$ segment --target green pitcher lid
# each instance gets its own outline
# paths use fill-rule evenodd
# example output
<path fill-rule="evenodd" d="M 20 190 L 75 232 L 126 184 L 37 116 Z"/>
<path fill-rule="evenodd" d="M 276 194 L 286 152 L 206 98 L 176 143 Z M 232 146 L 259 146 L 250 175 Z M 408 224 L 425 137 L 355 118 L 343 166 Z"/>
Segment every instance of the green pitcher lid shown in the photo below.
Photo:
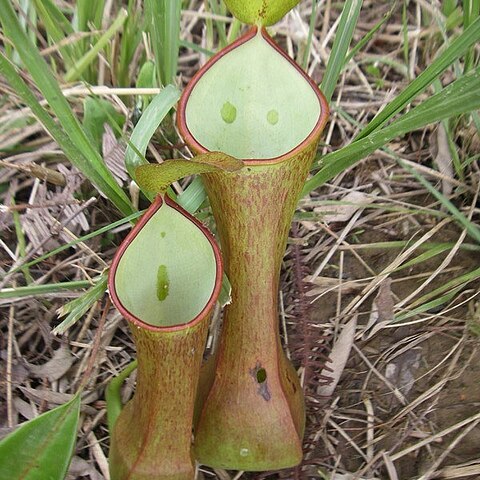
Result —
<path fill-rule="evenodd" d="M 260 26 L 269 26 L 279 21 L 286 13 L 297 5 L 300 0 L 224 0 L 226 5 L 232 14 L 238 19 L 245 23 Z"/>

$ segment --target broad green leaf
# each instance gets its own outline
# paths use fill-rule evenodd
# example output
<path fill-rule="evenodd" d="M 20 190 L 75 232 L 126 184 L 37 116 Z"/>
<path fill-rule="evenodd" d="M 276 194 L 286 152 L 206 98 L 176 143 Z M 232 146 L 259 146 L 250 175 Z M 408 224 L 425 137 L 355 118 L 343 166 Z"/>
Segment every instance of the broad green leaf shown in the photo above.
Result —
<path fill-rule="evenodd" d="M 157 87 L 156 73 L 155 64 L 151 61 L 146 61 L 140 69 L 136 82 L 136 88 L 153 88 Z M 153 96 L 147 95 L 139 96 L 136 102 L 137 107 L 141 112 L 145 110 L 148 106 Z"/>
<path fill-rule="evenodd" d="M 172 85 L 168 85 L 157 95 L 153 99 L 140 118 L 133 131 L 128 145 L 126 150 L 125 159 L 126 168 L 131 178 L 135 180 L 135 170 L 138 166 L 143 165 L 148 163 L 144 157 L 148 145 L 153 135 L 166 115 L 179 99 L 181 93 Z"/>
<path fill-rule="evenodd" d="M 149 88 L 156 87 L 157 85 L 156 79 L 155 66 L 154 62 L 149 60 L 144 63 L 140 69 L 136 82 L 136 88 Z"/>
<path fill-rule="evenodd" d="M 0 442 L 0 480 L 64 480 L 72 456 L 76 438 L 78 421 L 81 403 L 79 393 L 72 400 L 65 404 L 43 414 L 38 417 L 23 424 Z"/>
<path fill-rule="evenodd" d="M 394 138 L 448 117 L 469 112 L 480 108 L 480 67 L 447 86 L 439 93 L 429 98 L 386 127 L 371 133 L 366 137 L 356 141 L 337 151 L 327 155 L 323 159 L 324 166 L 310 179 L 305 184 L 302 195 L 306 195 L 310 192 L 379 148 L 385 145 Z"/>
<path fill-rule="evenodd" d="M 112 126 L 112 128 L 118 127 L 122 127 L 125 121 L 125 117 L 115 109 L 111 103 L 101 98 L 90 97 L 86 97 L 84 104 L 84 109 L 83 126 L 88 135 L 90 136 L 95 146 L 100 153 L 101 150 L 102 140 L 104 132 L 104 124 L 106 123 Z M 115 125 L 111 125 L 114 121 Z"/>
<path fill-rule="evenodd" d="M 96 302 L 102 298 L 107 288 L 107 281 L 108 275 L 107 273 L 103 273 L 97 282 L 81 296 L 67 303 L 57 310 L 57 314 L 61 317 L 67 315 L 67 318 L 54 328 L 52 332 L 54 334 L 62 334 L 79 320 L 92 306 Z"/>
<path fill-rule="evenodd" d="M 176 201 L 186 210 L 190 213 L 194 214 L 203 203 L 207 197 L 203 182 L 200 176 L 197 176 L 187 187 L 182 194 L 178 196 Z"/>
<path fill-rule="evenodd" d="M 266 26 L 274 24 L 280 20 L 293 8 L 299 3 L 299 0 L 224 0 L 228 8 L 234 16 L 243 22 L 249 24 Z"/>
<path fill-rule="evenodd" d="M 375 116 L 369 124 L 360 132 L 355 141 L 362 139 L 383 125 L 397 113 L 410 103 L 430 85 L 456 60 L 464 54 L 469 48 L 480 40 L 480 18 L 477 18 L 462 34 L 452 41 L 450 45 L 414 80 L 391 102 L 379 113 Z"/>
<path fill-rule="evenodd" d="M 161 164 L 149 164 L 138 167 L 136 171 L 136 180 L 141 189 L 151 193 L 164 193 L 173 182 L 190 175 L 195 174 L 223 171 L 232 172 L 240 170 L 243 166 L 242 161 L 221 152 L 209 152 L 195 157 L 191 160 L 177 159 L 171 160 L 167 160 Z"/>
<path fill-rule="evenodd" d="M 117 419 L 120 414 L 123 407 L 121 396 L 121 388 L 124 382 L 128 377 L 137 367 L 137 360 L 134 360 L 128 365 L 115 377 L 110 381 L 105 391 L 106 404 L 107 408 L 107 421 L 110 434 L 112 432 Z"/>
<path fill-rule="evenodd" d="M 345 63 L 345 59 L 347 56 L 347 52 L 351 42 L 363 2 L 362 0 L 347 0 L 344 4 L 339 23 L 332 48 L 322 81 L 321 85 L 321 89 L 325 96 L 328 102 L 330 102 L 340 74 Z"/>

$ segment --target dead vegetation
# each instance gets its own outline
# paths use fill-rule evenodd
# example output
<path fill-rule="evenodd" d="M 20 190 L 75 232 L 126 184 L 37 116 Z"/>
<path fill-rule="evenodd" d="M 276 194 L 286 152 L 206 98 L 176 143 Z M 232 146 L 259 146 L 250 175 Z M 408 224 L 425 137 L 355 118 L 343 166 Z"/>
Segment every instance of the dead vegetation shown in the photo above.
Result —
<path fill-rule="evenodd" d="M 480 479 L 480 357 L 479 246 L 450 212 L 400 160 L 435 186 L 474 224 L 479 222 L 480 171 L 476 162 L 480 141 L 473 125 L 459 119 L 451 130 L 458 157 L 466 162 L 461 177 L 456 173 L 443 123 L 396 140 L 300 201 L 285 262 L 280 295 L 283 307 L 281 314 L 285 347 L 295 362 L 307 394 L 309 411 L 304 465 L 292 471 L 263 474 L 216 471 L 200 466 L 197 478 L 229 480 L 263 478 L 364 480 Z M 49 291 L 0 299 L 0 372 L 0 423 L 4 434 L 22 422 L 69 400 L 82 381 L 87 383 L 76 450 L 68 479 L 108 479 L 108 435 L 104 395 L 105 385 L 134 358 L 135 350 L 127 325 L 104 297 L 98 300 L 75 326 L 62 335 L 51 335 L 58 322 L 57 309 L 82 293 L 78 289 Z M 26 262 L 119 219 L 117 212 L 80 176 L 37 123 L 27 122 L 20 127 L 0 133 L 0 201 L 0 268 L 2 289 L 55 284 L 62 282 L 89 282 L 104 271 L 128 228 L 128 223 L 76 244 L 28 268 Z M 426 66 L 442 39 L 435 18 L 438 2 L 410 1 L 407 11 L 408 31 L 404 31 L 401 8 L 396 10 L 344 71 L 334 97 L 332 115 L 321 147 L 324 154 L 350 142 L 363 124 Z M 320 82 L 339 12 L 329 0 L 320 3 L 308 72 Z M 273 29 L 284 48 L 299 59 L 307 37 L 311 2 L 305 1 Z M 182 17 L 182 39 L 211 48 L 203 26 L 205 18 L 212 18 L 201 2 L 192 1 Z M 355 36 L 357 42 L 387 13 L 390 4 L 365 1 Z M 182 86 L 207 58 L 184 47 L 179 63 Z M 0 119 L 22 111 L 6 84 L 1 82 Z M 157 140 L 149 146 L 149 157 L 155 159 L 171 155 Z M 114 94 L 105 97 L 133 118 L 131 105 Z M 124 387 L 124 400 L 129 398 L 135 386 L 134 373 Z M 108 131 L 104 137 L 104 156 L 121 148 L 109 143 Z M 116 162 L 116 176 L 121 183 L 128 178 Z M 71 99 L 79 110 L 84 91 Z M 325 374 L 333 381 L 334 389 L 322 380 Z M 408 63 L 405 58 L 404 39 L 408 39 Z M 329 352 L 331 369 L 323 370 Z M 214 329 L 208 345 L 215 344 Z"/>

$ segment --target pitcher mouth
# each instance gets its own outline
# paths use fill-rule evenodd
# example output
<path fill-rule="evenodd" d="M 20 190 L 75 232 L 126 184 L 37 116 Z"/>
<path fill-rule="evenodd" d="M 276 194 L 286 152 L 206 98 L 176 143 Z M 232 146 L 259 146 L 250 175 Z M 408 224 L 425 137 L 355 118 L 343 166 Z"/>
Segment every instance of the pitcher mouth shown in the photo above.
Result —
<path fill-rule="evenodd" d="M 293 156 L 318 139 L 328 119 L 329 109 L 325 97 L 313 81 L 271 38 L 265 29 L 254 26 L 241 37 L 210 59 L 194 76 L 185 89 L 180 100 L 177 115 L 178 127 L 187 144 L 198 153 L 203 153 L 218 150 L 243 160 L 246 166 L 257 165 L 275 164 Z M 272 138 L 284 149 L 279 153 L 275 152 L 276 145 L 270 149 L 274 154 L 269 155 L 269 149 L 259 148 L 264 150 L 262 155 L 256 156 L 254 147 L 245 156 L 241 139 L 237 140 L 237 145 L 221 145 L 223 139 L 229 136 L 231 132 L 242 128 L 242 107 L 236 108 L 235 103 L 229 101 L 229 97 L 243 97 L 239 90 L 249 89 L 249 85 L 231 89 L 222 99 L 218 99 L 215 90 L 208 94 L 208 89 L 204 87 L 205 93 L 196 93 L 202 89 L 201 81 L 210 72 L 212 79 L 220 78 L 225 71 L 221 66 L 225 61 L 226 55 L 239 47 L 247 48 L 247 42 L 254 41 L 259 35 L 275 53 L 274 59 L 291 77 L 295 77 L 302 92 L 298 101 L 303 103 L 301 107 L 289 106 L 285 112 L 280 111 L 288 100 L 281 102 L 281 85 L 276 81 L 279 87 L 276 96 L 280 108 L 267 110 L 261 119 L 262 125 L 257 129 L 249 123 L 251 116 L 244 112 L 243 123 L 251 130 L 246 133 L 242 131 L 247 142 L 257 135 L 257 146 L 262 144 L 263 134 L 279 121 L 276 132 Z M 212 146 L 207 144 L 218 130 L 220 140 Z M 202 139 L 198 132 L 204 126 L 214 132 L 214 134 L 206 133 Z M 267 105 L 270 100 L 266 94 L 258 97 L 262 104 Z M 202 103 L 196 100 L 196 95 L 201 95 L 208 100 Z M 196 102 L 200 105 L 206 104 L 204 116 L 201 107 L 192 107 Z M 307 122 L 302 119 L 296 121 L 306 110 Z M 288 137 L 293 127 L 294 134 L 291 139 L 284 140 L 283 137 Z M 297 89 L 290 87 L 290 100 Z M 195 114 L 188 112 L 196 109 L 200 112 Z M 232 72 L 231 77 L 236 79 L 236 73 Z M 208 104 L 213 102 L 218 102 L 213 107 Z M 261 86 L 268 90 L 268 83 Z M 189 123 L 189 116 L 195 120 Z M 281 123 L 285 119 L 287 123 Z M 195 90 L 200 85 L 200 89 Z"/>
<path fill-rule="evenodd" d="M 221 291 L 223 272 L 223 265 L 220 250 L 213 236 L 206 227 L 167 196 L 158 195 L 145 213 L 123 241 L 114 256 L 110 270 L 108 280 L 109 294 L 115 306 L 128 321 L 137 327 L 154 332 L 174 332 L 195 326 L 209 315 Z M 166 205 L 182 216 L 193 225 L 199 235 L 204 237 L 204 251 L 207 245 L 212 251 L 208 253 L 212 258 L 213 264 L 211 268 L 211 286 L 205 295 L 205 300 L 198 305 L 197 311 L 188 320 L 179 322 L 171 321 L 165 324 L 156 324 L 148 321 L 136 312 L 126 295 L 124 291 L 128 291 L 128 286 L 122 286 L 117 280 L 122 261 L 126 259 L 125 254 L 127 250 L 142 231 L 145 226 L 159 211 L 162 205 Z M 148 277 L 147 271 L 140 271 L 138 281 L 141 285 L 143 276 Z M 152 256 L 152 251 L 146 251 L 144 255 L 147 260 Z M 152 248 L 161 248 L 160 240 L 157 245 L 152 245 Z M 178 298 L 177 303 L 185 302 L 186 298 Z M 147 284 L 148 288 L 152 288 L 151 282 Z M 125 282 L 135 281 L 129 278 Z M 136 262 L 132 268 L 137 268 Z M 190 260 L 196 262 L 195 257 Z"/>

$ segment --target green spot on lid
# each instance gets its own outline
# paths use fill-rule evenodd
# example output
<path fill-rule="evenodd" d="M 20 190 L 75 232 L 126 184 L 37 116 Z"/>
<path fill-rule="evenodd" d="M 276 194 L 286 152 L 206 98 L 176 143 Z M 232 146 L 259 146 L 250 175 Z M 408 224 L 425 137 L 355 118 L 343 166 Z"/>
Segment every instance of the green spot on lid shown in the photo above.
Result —
<path fill-rule="evenodd" d="M 234 122 L 236 118 L 237 110 L 235 106 L 229 102 L 228 101 L 223 104 L 223 105 L 220 112 L 222 118 L 226 123 L 230 124 Z"/>
<path fill-rule="evenodd" d="M 159 265 L 157 273 L 157 296 L 158 300 L 163 301 L 166 299 L 169 293 L 169 281 L 168 277 L 167 268 L 165 265 Z"/>
<path fill-rule="evenodd" d="M 166 232 L 164 231 L 163 230 L 160 234 L 163 239 L 166 235 Z"/>
<path fill-rule="evenodd" d="M 274 109 L 271 109 L 267 114 L 267 121 L 272 125 L 274 125 L 278 123 L 279 117 L 278 111 Z"/>

